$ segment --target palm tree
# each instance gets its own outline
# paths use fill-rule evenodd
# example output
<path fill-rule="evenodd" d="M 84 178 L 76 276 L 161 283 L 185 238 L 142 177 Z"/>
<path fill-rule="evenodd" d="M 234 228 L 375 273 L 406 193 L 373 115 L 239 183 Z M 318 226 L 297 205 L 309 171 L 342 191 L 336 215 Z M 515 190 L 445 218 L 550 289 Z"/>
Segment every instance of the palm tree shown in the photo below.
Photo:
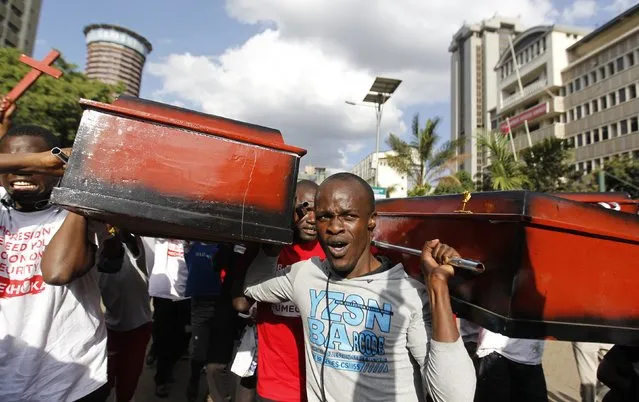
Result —
<path fill-rule="evenodd" d="M 441 138 L 436 131 L 441 120 L 437 117 L 426 121 L 424 128 L 420 128 L 419 114 L 414 114 L 411 130 L 412 141 L 407 142 L 392 133 L 387 141 L 393 153 L 386 158 L 389 165 L 401 174 L 407 175 L 416 185 L 410 192 L 418 194 L 431 192 L 436 187 L 430 183 L 436 183 L 445 178 L 451 178 L 455 183 L 460 181 L 450 173 L 461 160 L 465 159 L 467 155 L 457 155 L 457 151 L 463 143 L 463 137 L 457 140 L 445 142 L 439 149 L 434 148 Z"/>
<path fill-rule="evenodd" d="M 479 147 L 487 151 L 490 159 L 490 164 L 487 168 L 490 179 L 491 186 L 493 190 L 509 190 L 522 189 L 526 183 L 527 178 L 522 169 L 523 165 L 519 161 L 515 160 L 515 157 L 511 150 L 508 138 L 502 134 L 494 132 L 476 136 Z"/>

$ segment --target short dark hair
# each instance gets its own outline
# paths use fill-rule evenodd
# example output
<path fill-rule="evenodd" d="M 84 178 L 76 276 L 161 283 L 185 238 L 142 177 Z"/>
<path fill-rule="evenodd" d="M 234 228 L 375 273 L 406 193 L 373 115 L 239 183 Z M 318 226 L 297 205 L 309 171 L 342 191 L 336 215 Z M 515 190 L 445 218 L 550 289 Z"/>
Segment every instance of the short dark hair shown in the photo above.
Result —
<path fill-rule="evenodd" d="M 61 142 L 59 138 L 54 135 L 51 131 L 46 128 L 40 126 L 34 125 L 18 125 L 20 126 L 15 126 L 8 130 L 4 136 L 0 140 L 0 146 L 2 146 L 5 140 L 9 138 L 15 137 L 30 136 L 40 138 L 44 140 L 48 147 L 52 148 L 61 146 Z"/>
<path fill-rule="evenodd" d="M 351 182 L 356 184 L 360 186 L 365 194 L 365 198 L 370 209 L 368 210 L 372 213 L 375 209 L 375 198 L 374 193 L 370 184 L 360 177 L 354 174 L 347 172 L 341 172 L 332 175 L 325 179 L 322 185 L 325 183 L 329 183 L 333 181 Z"/>
<path fill-rule="evenodd" d="M 297 182 L 296 187 L 298 189 L 304 188 L 316 190 L 319 188 L 319 185 L 315 182 L 311 180 L 306 179 L 302 179 Z"/>

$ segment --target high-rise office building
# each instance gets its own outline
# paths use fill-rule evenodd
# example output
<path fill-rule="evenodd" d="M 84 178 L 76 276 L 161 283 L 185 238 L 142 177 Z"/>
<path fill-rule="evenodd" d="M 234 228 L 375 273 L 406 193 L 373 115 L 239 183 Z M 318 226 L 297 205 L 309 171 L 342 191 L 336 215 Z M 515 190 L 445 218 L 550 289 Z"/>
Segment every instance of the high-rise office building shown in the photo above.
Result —
<path fill-rule="evenodd" d="M 42 1 L 40 0 L 0 0 L 0 46 L 18 48 L 28 55 L 32 55 L 35 43 L 38 25 Z"/>
<path fill-rule="evenodd" d="M 561 73 L 568 65 L 567 49 L 588 33 L 585 29 L 556 25 L 545 25 L 530 28 L 513 39 L 511 46 L 504 50 L 496 66 L 498 74 L 497 86 L 498 94 L 498 102 L 495 109 L 488 111 L 492 116 L 496 115 L 499 123 L 499 131 L 506 135 L 510 134 L 515 151 L 518 152 L 546 138 L 552 137 L 565 138 L 565 109 L 563 91 L 563 82 Z"/>
<path fill-rule="evenodd" d="M 587 173 L 602 166 L 611 158 L 626 157 L 639 158 L 639 5 L 635 5 L 587 35 L 567 49 L 568 65 L 562 74 L 565 85 L 565 107 L 567 112 L 565 136 L 572 139 L 575 149 L 576 169 Z"/>
<path fill-rule="evenodd" d="M 153 50 L 150 42 L 140 35 L 128 29 L 114 25 L 106 24 L 93 24 L 84 28 L 87 46 L 87 58 L 85 72 L 88 77 L 112 84 L 123 83 L 127 86 L 124 94 L 135 96 L 139 96 L 143 69 L 147 55 Z"/>
<path fill-rule="evenodd" d="M 465 25 L 454 35 L 449 50 L 451 54 L 451 139 L 455 140 L 462 137 L 466 139 L 460 153 L 468 155 L 468 158 L 460 163 L 457 169 L 467 171 L 474 179 L 484 163 L 482 159 L 482 153 L 477 151 L 477 146 L 476 136 L 483 131 L 491 128 L 491 122 L 497 119 L 488 112 L 496 108 L 498 99 L 496 66 L 503 51 L 508 48 L 512 36 L 516 35 L 522 31 L 520 20 L 498 17 L 494 17 L 477 24 Z"/>

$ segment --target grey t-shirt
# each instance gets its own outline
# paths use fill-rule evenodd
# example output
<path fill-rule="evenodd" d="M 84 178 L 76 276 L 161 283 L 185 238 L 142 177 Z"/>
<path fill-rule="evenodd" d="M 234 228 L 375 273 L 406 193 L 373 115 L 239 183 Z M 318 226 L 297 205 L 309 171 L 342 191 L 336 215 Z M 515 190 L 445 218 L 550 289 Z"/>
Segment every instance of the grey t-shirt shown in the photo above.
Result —
<path fill-rule="evenodd" d="M 476 380 L 473 364 L 464 347 L 461 338 L 453 343 L 443 343 L 432 340 L 428 296 L 424 285 L 408 276 L 400 264 L 387 270 L 357 278 L 344 279 L 332 272 L 328 265 L 315 258 L 297 263 L 293 267 L 273 272 L 276 257 L 271 258 L 261 251 L 245 275 L 245 294 L 258 302 L 279 303 L 290 299 L 298 306 L 303 323 L 305 343 L 307 390 L 309 401 L 320 401 L 322 397 L 322 383 L 327 401 L 425 401 L 426 388 L 436 402 L 469 402 L 473 400 Z"/>
<path fill-rule="evenodd" d="M 122 332 L 135 329 L 151 321 L 152 317 L 148 287 L 148 280 L 143 271 L 145 267 L 145 257 L 143 244 L 140 238 L 136 237 L 139 253 L 135 256 L 126 245 L 121 269 L 114 273 L 100 273 L 99 284 L 103 302 L 106 308 L 105 319 L 108 328 L 113 331 Z"/>

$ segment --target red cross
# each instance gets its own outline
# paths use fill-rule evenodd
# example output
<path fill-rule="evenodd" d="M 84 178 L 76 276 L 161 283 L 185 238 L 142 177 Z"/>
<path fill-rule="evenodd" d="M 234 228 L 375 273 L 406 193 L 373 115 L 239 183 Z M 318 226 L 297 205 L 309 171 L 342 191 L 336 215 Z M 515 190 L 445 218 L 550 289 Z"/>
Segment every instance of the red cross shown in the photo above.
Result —
<path fill-rule="evenodd" d="M 58 51 L 53 50 L 41 61 L 35 60 L 23 54 L 19 60 L 33 68 L 30 72 L 26 74 L 24 78 L 4 97 L 11 102 L 15 103 L 35 82 L 43 73 L 51 76 L 57 79 L 62 76 L 63 72 L 50 66 L 59 58 L 60 54 Z"/>

